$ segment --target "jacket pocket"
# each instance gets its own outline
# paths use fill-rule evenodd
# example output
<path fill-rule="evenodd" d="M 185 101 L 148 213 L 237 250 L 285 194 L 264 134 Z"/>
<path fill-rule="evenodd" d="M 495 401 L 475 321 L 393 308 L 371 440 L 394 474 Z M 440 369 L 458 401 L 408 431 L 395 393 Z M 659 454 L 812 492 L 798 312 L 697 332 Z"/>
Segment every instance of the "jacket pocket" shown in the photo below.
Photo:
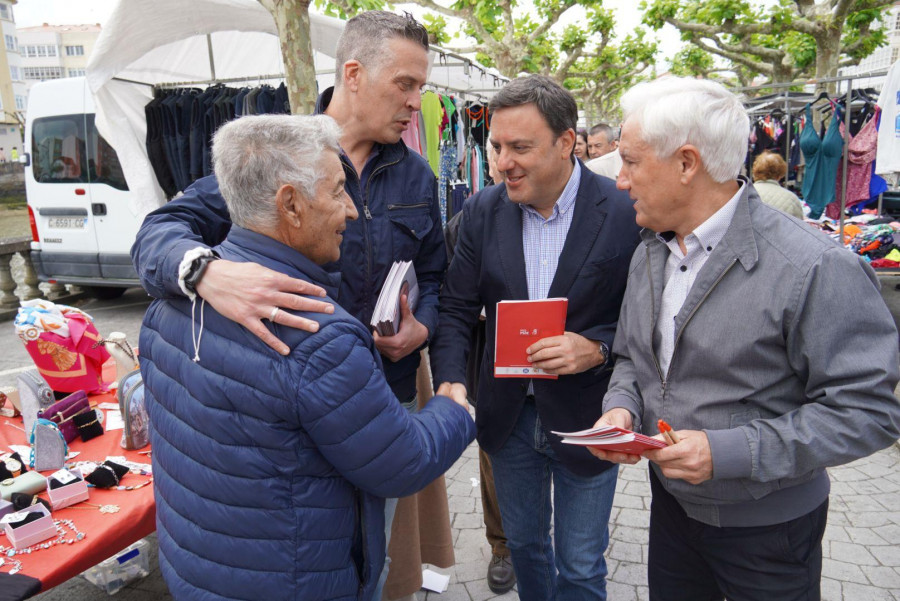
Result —
<path fill-rule="evenodd" d="M 424 239 L 430 232 L 434 226 L 433 221 L 428 211 L 429 203 L 415 203 L 408 205 L 393 204 L 388 206 L 388 216 L 391 223 L 391 237 L 393 249 L 393 260 L 413 261 L 418 254 Z"/>

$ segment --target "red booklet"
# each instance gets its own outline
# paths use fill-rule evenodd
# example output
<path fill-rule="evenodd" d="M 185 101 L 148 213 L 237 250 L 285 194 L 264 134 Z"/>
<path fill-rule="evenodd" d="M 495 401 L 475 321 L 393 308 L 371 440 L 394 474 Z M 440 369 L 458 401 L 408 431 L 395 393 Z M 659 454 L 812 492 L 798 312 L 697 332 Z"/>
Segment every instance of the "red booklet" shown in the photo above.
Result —
<path fill-rule="evenodd" d="M 666 443 L 651 437 L 625 429 L 612 426 L 601 426 L 601 427 L 575 432 L 551 432 L 561 437 L 563 443 L 568 444 L 587 446 L 593 446 L 605 450 L 638 455 L 648 450 L 667 447 Z"/>
<path fill-rule="evenodd" d="M 494 374 L 498 378 L 535 378 L 556 379 L 558 376 L 547 373 L 540 369 L 533 367 L 528 361 L 526 349 L 538 340 L 549 337 L 562 335 L 565 330 L 565 324 L 568 302 L 566 298 L 514 301 L 502 301 L 497 303 Z"/>

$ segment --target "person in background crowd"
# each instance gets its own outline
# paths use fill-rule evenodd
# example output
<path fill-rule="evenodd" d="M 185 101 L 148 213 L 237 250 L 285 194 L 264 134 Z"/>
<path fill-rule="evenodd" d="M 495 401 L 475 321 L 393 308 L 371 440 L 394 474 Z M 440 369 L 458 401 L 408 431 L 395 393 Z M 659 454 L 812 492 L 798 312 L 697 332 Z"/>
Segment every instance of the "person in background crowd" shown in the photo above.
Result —
<path fill-rule="evenodd" d="M 787 175 L 787 165 L 785 161 L 779 154 L 772 152 L 763 152 L 755 160 L 752 167 L 753 184 L 762 202 L 798 219 L 802 220 L 804 216 L 801 202 L 795 194 L 783 187 L 780 182 Z"/>
<path fill-rule="evenodd" d="M 512 589 L 516 582 L 515 573 L 510 560 L 510 555 L 502 524 L 502 519 L 497 499 L 492 468 L 489 455 L 479 446 L 479 475 L 485 532 L 492 554 L 487 573 L 487 582 L 491 591 L 501 595 Z M 476 395 L 480 368 L 486 339 L 485 314 L 483 309 L 477 323 L 473 329 L 466 369 L 466 387 L 470 401 L 473 405 L 477 405 Z M 452 261 L 463 211 L 460 211 L 449 220 L 445 228 L 448 256 Z M 489 168 L 489 175 L 493 183 L 502 183 L 502 177 L 497 169 L 497 154 L 489 143 L 485 149 Z"/>
<path fill-rule="evenodd" d="M 603 556 L 608 542 L 608 525 L 618 468 L 597 464 L 585 449 L 562 444 L 550 431 L 587 429 L 600 415 L 599 400 L 606 390 L 611 364 L 607 346 L 614 338 L 630 257 L 639 241 L 631 202 L 607 179 L 593 175 L 574 156 L 577 105 L 573 96 L 548 77 L 534 75 L 510 81 L 490 102 L 490 138 L 502 184 L 483 189 L 464 205 L 454 255 L 442 293 L 439 327 L 430 351 L 435 382 L 450 381 L 454 387 L 466 388 L 468 351 L 483 307 L 486 314 L 486 334 L 478 382 L 476 413 L 479 445 L 489 454 L 502 520 L 522 601 L 605 599 L 607 567 Z M 496 379 L 493 375 L 496 304 L 502 300 L 544 299 L 552 297 L 568 297 L 565 335 L 543 338 L 528 349 L 534 366 L 558 375 L 559 379 Z M 553 544 L 550 537 L 551 515 L 554 526 Z"/>
<path fill-rule="evenodd" d="M 614 130 L 610 125 L 603 123 L 592 126 L 588 133 L 588 142 L 587 151 L 590 159 L 595 159 L 614 151 L 617 147 L 617 138 Z"/>
<path fill-rule="evenodd" d="M 363 324 L 369 324 L 381 288 L 394 261 L 413 261 L 419 287 L 418 307 L 412 313 L 403 298 L 401 328 L 394 337 L 375 337 L 375 344 L 382 355 L 384 372 L 398 400 L 411 412 L 417 407 L 416 374 L 421 350 L 436 330 L 438 294 L 447 266 L 436 180 L 425 158 L 407 148 L 400 138 L 419 108 L 429 66 L 427 30 L 413 18 L 384 11 L 366 11 L 347 21 L 337 46 L 335 87 L 322 91 L 315 110 L 333 117 L 341 127 L 341 160 L 346 176 L 346 189 L 362 217 L 347 224 L 340 260 L 327 265 L 327 270 L 341 272 L 339 303 Z M 181 284 L 195 291 L 221 314 L 241 324 L 279 352 L 288 353 L 288 349 L 264 323 L 277 318 L 277 325 L 315 330 L 317 322 L 276 308 L 329 311 L 331 306 L 297 295 L 323 293 L 306 281 L 289 278 L 253 263 L 216 260 L 207 247 L 220 243 L 232 224 L 215 175 L 197 180 L 180 197 L 147 216 L 132 248 L 132 258 L 144 288 L 155 298 L 184 295 Z M 386 503 L 387 538 L 396 506 L 396 498 Z M 381 585 L 388 576 L 386 563 Z"/>
<path fill-rule="evenodd" d="M 475 430 L 464 395 L 443 384 L 425 409 L 413 419 L 398 403 L 383 374 L 380 357 L 368 328 L 334 302 L 340 277 L 322 267 L 339 259 L 347 221 L 360 217 L 344 186 L 346 175 L 339 156 L 339 128 L 329 116 L 248 116 L 224 125 L 215 136 L 212 149 L 214 169 L 233 224 L 225 240 L 214 249 L 223 260 L 254 263 L 325 289 L 334 313 L 306 313 L 318 326 L 316 333 L 278 325 L 277 308 L 268 326 L 290 349 L 284 356 L 195 297 L 157 300 L 149 307 L 140 333 L 141 366 L 150 414 L 161 570 L 174 599 L 372 599 L 385 560 L 384 498 L 411 494 L 429 484 L 456 461 L 474 437 Z M 189 336 L 198 320 L 199 336 Z"/>
<path fill-rule="evenodd" d="M 589 159 L 587 152 L 588 140 L 587 131 L 580 129 L 576 131 L 576 137 L 574 153 L 575 157 L 584 162 Z M 487 148 L 491 148 L 489 144 Z"/>
<path fill-rule="evenodd" d="M 802 223 L 762 203 L 752 184 L 738 176 L 746 155 L 750 121 L 739 99 L 717 82 L 673 77 L 635 86 L 621 98 L 625 120 L 620 144 L 623 166 L 616 184 L 632 197 L 643 242 L 633 257 L 614 347 L 616 365 L 597 425 L 610 424 L 655 435 L 660 418 L 676 429 L 677 443 L 642 454 L 650 460 L 651 506 L 648 571 L 650 599 L 655 601 L 820 599 L 822 551 L 830 484 L 825 468 L 850 462 L 890 445 L 900 436 L 900 404 L 893 393 L 900 377 L 896 326 L 880 294 L 877 275 L 863 260 Z M 590 449 L 599 459 L 634 464 L 640 457 Z"/>

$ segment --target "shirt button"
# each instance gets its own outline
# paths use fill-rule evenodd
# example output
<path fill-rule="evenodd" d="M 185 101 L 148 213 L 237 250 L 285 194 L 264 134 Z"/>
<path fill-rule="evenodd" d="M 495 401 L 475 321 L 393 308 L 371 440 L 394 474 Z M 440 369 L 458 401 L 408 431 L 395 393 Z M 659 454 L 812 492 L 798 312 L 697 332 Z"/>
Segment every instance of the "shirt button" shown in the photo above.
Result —
<path fill-rule="evenodd" d="M 711 252 L 713 250 L 712 246 L 707 246 L 706 250 L 709 252 Z"/>
<path fill-rule="evenodd" d="M 543 266 L 546 266 L 547 265 L 547 261 L 545 260 L 543 260 L 542 263 Z"/>
<path fill-rule="evenodd" d="M 680 269 L 682 272 L 686 272 L 687 271 L 687 267 L 683 265 L 680 268 Z"/>

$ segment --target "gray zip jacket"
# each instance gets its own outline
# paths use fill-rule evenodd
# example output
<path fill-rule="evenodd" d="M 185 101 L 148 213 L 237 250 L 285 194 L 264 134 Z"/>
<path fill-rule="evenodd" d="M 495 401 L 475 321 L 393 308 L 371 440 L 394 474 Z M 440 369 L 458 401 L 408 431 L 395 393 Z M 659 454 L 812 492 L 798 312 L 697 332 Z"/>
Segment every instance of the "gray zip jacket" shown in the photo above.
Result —
<path fill-rule="evenodd" d="M 635 417 L 635 430 L 657 435 L 656 420 L 663 417 L 674 429 L 704 430 L 709 438 L 713 462 L 713 478 L 698 485 L 664 477 L 655 464 L 650 464 L 667 490 L 674 495 L 690 517 L 714 526 L 757 526 L 784 522 L 812 511 L 828 497 L 829 483 L 824 468 L 849 462 L 888 446 L 900 436 L 900 404 L 892 392 L 900 378 L 897 329 L 879 291 L 877 275 L 863 260 L 816 231 L 762 203 L 749 183 L 744 189 L 730 227 L 701 270 L 675 320 L 675 346 L 667 378 L 662 377 L 652 340 L 661 302 L 668 248 L 646 229 L 631 262 L 628 282 L 613 351 L 618 359 L 602 409 L 627 408 Z"/>

